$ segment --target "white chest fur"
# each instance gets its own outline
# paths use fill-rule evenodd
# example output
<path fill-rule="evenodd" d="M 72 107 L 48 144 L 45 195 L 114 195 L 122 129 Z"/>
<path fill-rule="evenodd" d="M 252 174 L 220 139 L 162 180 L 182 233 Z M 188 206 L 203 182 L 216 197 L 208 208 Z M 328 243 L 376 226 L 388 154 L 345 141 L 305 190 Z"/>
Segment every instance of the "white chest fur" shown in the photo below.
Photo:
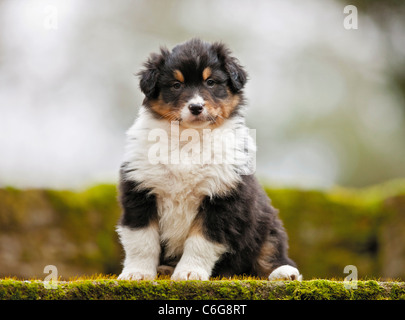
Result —
<path fill-rule="evenodd" d="M 233 129 L 236 125 L 243 126 L 240 122 L 230 120 L 214 133 L 207 131 L 198 131 L 195 137 L 196 132 L 188 131 L 173 127 L 173 125 L 164 120 L 156 120 L 146 111 L 141 109 L 140 115 L 136 122 L 127 132 L 128 141 L 125 160 L 129 172 L 125 178 L 140 183 L 142 187 L 150 189 L 156 195 L 159 220 L 160 241 L 166 244 L 166 256 L 178 256 L 182 254 L 185 241 L 202 200 L 205 196 L 209 196 L 225 194 L 240 181 L 240 174 L 247 170 L 244 166 L 251 162 L 255 147 L 252 139 L 247 144 L 236 141 L 227 141 L 219 138 L 218 130 Z M 192 135 L 191 139 L 184 139 L 185 134 Z M 204 139 L 209 139 L 209 143 Z"/>

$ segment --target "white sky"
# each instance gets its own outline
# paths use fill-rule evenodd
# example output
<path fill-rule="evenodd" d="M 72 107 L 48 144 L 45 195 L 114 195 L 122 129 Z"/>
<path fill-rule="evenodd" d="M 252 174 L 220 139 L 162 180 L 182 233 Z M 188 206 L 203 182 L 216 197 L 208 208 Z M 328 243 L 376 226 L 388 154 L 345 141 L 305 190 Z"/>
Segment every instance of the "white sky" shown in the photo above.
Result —
<path fill-rule="evenodd" d="M 99 182 L 115 182 L 123 154 L 126 130 L 136 115 L 136 109 L 142 100 L 135 74 L 150 51 L 157 51 L 160 45 L 172 46 L 195 35 L 211 40 L 225 40 L 251 75 L 245 92 L 249 102 L 248 123 L 257 133 L 258 151 L 257 166 L 260 177 L 276 185 L 294 185 L 311 188 L 325 188 L 335 184 L 352 151 L 335 135 L 345 136 L 345 128 L 327 130 L 325 123 L 330 127 L 353 118 L 352 130 L 356 128 L 373 149 L 389 152 L 402 142 L 398 134 L 404 126 L 400 102 L 388 89 L 388 81 L 385 73 L 387 66 L 387 53 L 382 45 L 384 36 L 368 17 L 359 16 L 359 30 L 344 30 L 343 25 L 343 5 L 332 1 L 255 1 L 255 6 L 245 1 L 173 1 L 160 13 L 149 7 L 151 2 L 135 1 L 106 2 L 102 1 L 3 1 L 0 13 L 0 186 L 76 188 Z M 404 37 L 398 23 L 392 26 L 398 37 Z M 115 106 L 121 92 L 127 93 L 121 97 L 123 105 Z M 405 52 L 404 47 L 397 44 L 396 52 Z"/>

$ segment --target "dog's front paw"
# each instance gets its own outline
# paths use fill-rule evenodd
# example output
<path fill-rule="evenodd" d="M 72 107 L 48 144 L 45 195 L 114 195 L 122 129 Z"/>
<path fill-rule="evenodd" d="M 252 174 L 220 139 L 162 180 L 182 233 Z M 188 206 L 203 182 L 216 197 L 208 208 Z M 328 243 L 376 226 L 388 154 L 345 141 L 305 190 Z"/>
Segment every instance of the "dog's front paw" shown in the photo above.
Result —
<path fill-rule="evenodd" d="M 297 280 L 301 281 L 303 276 L 299 273 L 298 269 L 289 265 L 283 265 L 273 270 L 268 279 L 271 280 Z"/>
<path fill-rule="evenodd" d="M 190 270 L 186 269 L 182 270 L 182 269 L 179 270 L 175 269 L 175 270 L 171 278 L 171 279 L 176 281 L 187 280 L 202 280 L 204 281 L 209 280 L 209 274 L 205 271 L 201 269 Z"/>
<path fill-rule="evenodd" d="M 155 273 L 147 271 L 131 270 L 123 270 L 123 272 L 119 275 L 118 280 L 153 280 L 156 276 L 156 271 Z"/>

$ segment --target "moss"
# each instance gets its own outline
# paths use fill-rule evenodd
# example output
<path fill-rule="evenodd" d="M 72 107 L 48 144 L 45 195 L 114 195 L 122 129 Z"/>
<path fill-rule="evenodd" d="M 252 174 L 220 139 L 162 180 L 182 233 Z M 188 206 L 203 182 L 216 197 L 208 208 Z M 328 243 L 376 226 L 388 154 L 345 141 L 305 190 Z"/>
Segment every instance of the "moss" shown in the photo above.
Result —
<path fill-rule="evenodd" d="M 377 281 L 367 281 L 363 282 L 359 282 L 357 286 L 358 286 L 357 289 L 353 290 L 353 299 L 360 300 L 379 300 L 385 298 L 385 297 L 387 293 L 386 291 L 383 287 L 379 285 Z"/>
<path fill-rule="evenodd" d="M 112 299 L 127 300 L 133 299 L 138 300 L 167 300 L 171 299 L 180 300 L 269 300 L 364 300 L 387 299 L 396 300 L 405 298 L 405 282 L 390 282 L 380 283 L 376 281 L 358 281 L 358 289 L 346 289 L 343 282 L 330 280 L 290 281 L 285 282 L 279 281 L 271 282 L 263 280 L 229 280 L 199 281 L 184 281 L 176 282 L 168 280 L 140 281 L 120 281 L 122 280 L 108 279 L 79 280 L 64 282 L 58 282 L 55 289 L 46 289 L 43 282 L 38 280 L 32 281 L 21 281 L 12 279 L 0 280 L 0 300 L 64 300 L 68 299 L 93 300 L 108 300 Z"/>
<path fill-rule="evenodd" d="M 69 241 L 77 246 L 82 246 L 86 241 L 89 245 L 95 245 L 95 249 L 82 252 L 71 261 L 72 264 L 80 264 L 82 261 L 87 267 L 92 266 L 101 266 L 101 270 L 107 273 L 115 272 L 119 269 L 120 249 L 115 229 L 120 213 L 116 197 L 116 186 L 112 185 L 99 185 L 81 192 L 63 191 L 47 190 L 46 193 L 49 200 L 57 214 L 58 218 L 58 225 L 61 226 L 69 238 Z"/>
<path fill-rule="evenodd" d="M 403 213 L 405 209 L 405 180 L 398 180 L 365 189 L 348 189 L 338 188 L 328 191 L 265 188 L 275 207 L 279 209 L 281 217 L 289 237 L 289 255 L 297 264 L 305 279 L 320 278 L 345 277 L 343 270 L 346 265 L 356 265 L 361 278 L 405 278 L 405 219 Z M 26 278 L 36 277 L 44 278 L 43 269 L 46 264 L 52 264 L 58 267 L 59 274 L 65 279 L 75 274 L 110 273 L 118 274 L 122 267 L 123 252 L 114 228 L 121 214 L 117 199 L 117 189 L 115 185 L 100 185 L 81 191 L 51 190 L 21 190 L 13 188 L 0 188 L 0 239 L 4 249 L 0 254 L 2 265 L 0 276 L 14 275 Z M 262 287 L 255 283 L 254 288 L 259 294 Z M 239 288 L 240 292 L 231 294 L 243 296 L 243 288 Z M 278 289 L 269 296 L 278 297 Z"/>
<path fill-rule="evenodd" d="M 397 182 L 390 184 L 385 184 L 381 187 L 374 187 L 366 189 L 354 190 L 339 188 L 326 192 L 307 190 L 273 189 L 265 188 L 275 207 L 279 209 L 282 220 L 289 236 L 290 248 L 290 254 L 300 267 L 300 271 L 308 278 L 331 277 L 342 276 L 344 267 L 349 264 L 356 265 L 361 272 L 362 276 L 377 277 L 382 275 L 381 269 L 388 263 L 381 261 L 381 253 L 386 249 L 380 235 L 385 228 L 389 228 L 387 221 L 390 216 L 385 197 L 398 195 L 405 190 L 405 181 Z M 405 275 L 399 271 L 391 276 L 399 277 Z M 398 215 L 398 209 L 393 215 Z M 389 191 L 384 190 L 385 185 Z"/>
<path fill-rule="evenodd" d="M 345 283 L 341 282 L 325 280 L 312 280 L 314 281 L 294 282 L 287 284 L 287 292 L 289 297 L 295 300 L 369 300 L 392 299 L 397 299 L 398 296 L 392 294 L 392 290 L 388 290 L 384 285 L 380 284 L 376 281 L 357 281 L 357 288 L 345 288 Z M 403 288 L 403 282 L 401 285 L 396 285 L 400 288 Z"/>
<path fill-rule="evenodd" d="M 403 286 L 397 285 L 399 284 L 394 283 L 391 288 L 390 291 L 390 299 L 395 300 L 405 300 L 405 287 Z"/>
<path fill-rule="evenodd" d="M 346 289 L 344 287 L 343 283 L 339 282 L 324 280 L 312 280 L 314 281 L 299 282 L 295 281 L 287 284 L 286 289 L 289 298 L 296 300 L 345 300 L 351 298 L 350 292 Z"/>

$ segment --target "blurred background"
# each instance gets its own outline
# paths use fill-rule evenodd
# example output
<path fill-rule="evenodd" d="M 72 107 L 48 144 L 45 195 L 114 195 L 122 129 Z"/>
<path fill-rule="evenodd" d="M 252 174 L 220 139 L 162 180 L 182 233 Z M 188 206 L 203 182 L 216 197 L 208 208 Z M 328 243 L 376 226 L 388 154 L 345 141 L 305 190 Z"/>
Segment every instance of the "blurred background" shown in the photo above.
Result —
<path fill-rule="evenodd" d="M 80 190 L 102 183 L 115 184 L 124 150 L 125 132 L 133 122 L 143 98 L 134 75 L 151 52 L 156 52 L 160 46 L 172 47 L 193 37 L 199 37 L 208 41 L 225 41 L 248 71 L 250 79 L 245 91 L 248 102 L 247 122 L 250 128 L 256 129 L 257 152 L 257 175 L 268 188 L 297 188 L 301 190 L 329 190 L 337 186 L 349 188 L 365 187 L 405 177 L 405 3 L 401 1 L 354 0 L 350 1 L 293 0 L 255 1 L 230 0 L 120 1 L 2 0 L 0 4 L 0 186 L 5 197 L 0 199 L 0 256 L 0 275 L 10 274 L 17 268 L 18 232 L 33 231 L 33 225 L 47 225 L 45 204 L 33 213 L 31 199 L 23 205 L 15 189 Z M 344 28 L 344 6 L 355 5 L 358 11 L 357 29 Z M 37 267 L 14 273 L 23 276 L 43 273 Z M 63 198 L 78 215 L 77 226 L 81 226 L 79 205 Z M 99 271 L 115 272 L 119 268 L 115 265 Z M 92 244 L 89 250 L 99 250 L 100 244 Z M 30 225 L 25 218 L 32 215 Z M 25 213 L 16 214 L 20 207 Z M 115 225 L 115 215 L 110 224 Z"/>

